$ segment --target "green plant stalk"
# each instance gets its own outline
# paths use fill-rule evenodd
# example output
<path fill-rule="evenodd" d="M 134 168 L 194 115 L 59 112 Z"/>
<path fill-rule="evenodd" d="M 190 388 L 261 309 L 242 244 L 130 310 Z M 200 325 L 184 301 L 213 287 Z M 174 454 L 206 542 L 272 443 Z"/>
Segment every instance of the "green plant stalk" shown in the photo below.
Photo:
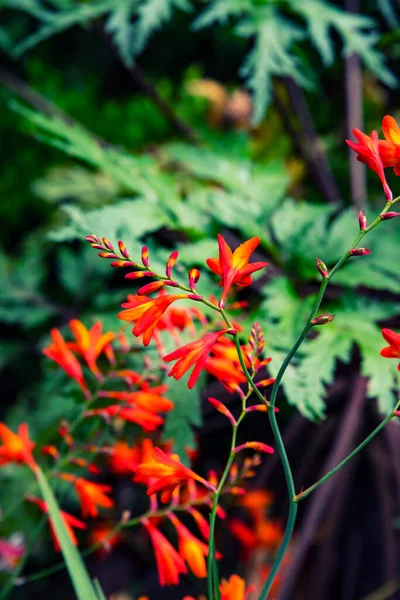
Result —
<path fill-rule="evenodd" d="M 357 236 L 351 246 L 331 270 L 328 277 L 323 278 L 317 297 L 310 315 L 303 330 L 287 355 L 279 370 L 274 384 L 272 390 L 270 401 L 271 410 L 268 411 L 271 426 L 278 449 L 282 463 L 286 480 L 289 500 L 289 513 L 284 536 L 273 564 L 269 575 L 262 590 L 259 600 L 267 600 L 268 595 L 288 547 L 294 528 L 297 512 L 293 506 L 299 502 L 295 501 L 296 495 L 290 465 L 276 418 L 274 410 L 277 396 L 282 379 L 287 368 L 294 356 L 300 346 L 313 326 L 312 321 L 316 316 L 322 301 L 326 289 L 330 281 L 334 275 L 348 259 L 351 255 L 350 250 L 357 247 L 365 235 L 374 228 L 383 220 L 381 215 L 386 213 L 396 202 L 400 201 L 400 195 L 391 202 L 387 202 L 383 210 L 377 218 L 364 230 L 360 230 Z M 341 464 L 339 468 L 346 463 Z"/>
<path fill-rule="evenodd" d="M 313 491 L 337 472 L 350 460 L 362 450 L 395 416 L 395 411 L 400 407 L 400 399 L 392 411 L 374 430 L 370 435 L 366 438 L 342 461 L 314 484 L 305 490 L 294 496 L 293 501 L 297 503 L 305 498 Z"/>

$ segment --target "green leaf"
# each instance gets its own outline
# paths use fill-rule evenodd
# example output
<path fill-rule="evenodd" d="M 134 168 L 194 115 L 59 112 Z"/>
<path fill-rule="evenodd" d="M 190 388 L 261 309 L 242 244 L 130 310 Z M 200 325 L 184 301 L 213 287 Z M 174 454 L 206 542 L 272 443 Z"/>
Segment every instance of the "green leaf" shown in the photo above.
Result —
<path fill-rule="evenodd" d="M 187 449 L 191 448 L 195 448 L 195 440 L 193 431 L 193 427 L 200 427 L 202 423 L 200 395 L 199 391 L 202 387 L 201 376 L 195 387 L 191 391 L 187 386 L 187 376 L 177 381 L 171 378 L 168 381 L 168 396 L 174 403 L 174 409 L 166 415 L 163 437 L 164 441 L 172 441 L 173 445 L 173 451 L 179 455 L 182 462 L 188 463 Z"/>
<path fill-rule="evenodd" d="M 42 470 L 38 467 L 36 473 L 37 480 L 44 500 L 46 503 L 48 512 L 58 540 L 78 600 L 99 600 L 98 595 L 93 587 L 88 573 L 78 550 L 72 543 L 67 530 L 61 516 L 59 507 L 55 496 Z"/>

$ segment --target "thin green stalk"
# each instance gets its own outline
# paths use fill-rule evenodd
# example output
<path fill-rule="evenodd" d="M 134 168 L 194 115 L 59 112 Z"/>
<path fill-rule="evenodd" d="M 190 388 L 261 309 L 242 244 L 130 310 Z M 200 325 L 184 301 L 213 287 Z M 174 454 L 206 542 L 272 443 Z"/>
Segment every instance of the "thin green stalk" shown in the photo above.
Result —
<path fill-rule="evenodd" d="M 358 445 L 356 449 L 352 452 L 335 467 L 310 487 L 294 496 L 293 501 L 297 503 L 305 498 L 313 491 L 337 472 L 349 461 L 363 449 L 391 420 L 395 416 L 394 411 L 396 411 L 400 405 L 400 400 L 391 413 L 377 426 L 373 432 Z"/>

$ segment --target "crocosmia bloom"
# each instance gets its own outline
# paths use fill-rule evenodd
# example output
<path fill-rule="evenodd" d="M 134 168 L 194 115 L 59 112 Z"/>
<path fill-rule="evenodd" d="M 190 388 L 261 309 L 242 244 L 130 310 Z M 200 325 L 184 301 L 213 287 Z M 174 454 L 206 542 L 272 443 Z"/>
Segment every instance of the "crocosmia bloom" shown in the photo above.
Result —
<path fill-rule="evenodd" d="M 179 582 L 179 575 L 187 573 L 187 569 L 183 559 L 171 544 L 159 530 L 148 520 L 144 520 L 143 524 L 146 528 L 149 534 L 155 554 L 160 586 L 171 585 L 177 585 Z"/>
<path fill-rule="evenodd" d="M 183 525 L 175 515 L 171 513 L 169 517 L 171 521 L 174 525 L 178 534 L 179 553 L 188 565 L 193 573 L 196 577 L 203 578 L 207 576 L 207 570 L 205 557 L 208 555 L 208 545 L 207 545 L 199 540 Z"/>
<path fill-rule="evenodd" d="M 376 172 L 380 179 L 386 196 L 388 200 L 392 200 L 393 196 L 385 177 L 384 170 L 384 165 L 381 158 L 382 142 L 378 142 L 378 135 L 377 131 L 372 131 L 371 136 L 369 136 L 357 129 L 353 129 L 352 131 L 358 142 L 358 144 L 350 140 L 345 140 L 349 147 L 357 153 L 357 160 L 364 163 L 371 169 Z"/>
<path fill-rule="evenodd" d="M 389 329 L 386 328 L 382 330 L 382 335 L 386 341 L 389 345 L 381 350 L 380 354 L 384 357 L 389 358 L 396 358 L 400 360 L 400 334 L 397 333 Z M 397 369 L 400 371 L 400 362 Z"/>
<path fill-rule="evenodd" d="M 88 388 L 84 379 L 81 367 L 77 359 L 71 350 L 58 329 L 55 328 L 51 330 L 52 344 L 43 349 L 43 354 L 58 364 L 66 373 L 70 377 L 77 382 L 87 397 L 89 396 Z"/>
<path fill-rule="evenodd" d="M 235 574 L 227 580 L 223 580 L 220 585 L 221 600 L 247 600 L 248 596 L 254 588 L 251 587 L 246 590 L 245 582 L 242 578 Z"/>
<path fill-rule="evenodd" d="M 177 361 L 168 374 L 178 381 L 190 368 L 195 366 L 188 380 L 188 386 L 191 390 L 196 382 L 206 362 L 208 356 L 213 346 L 221 336 L 228 332 L 228 328 L 212 333 L 208 333 L 199 340 L 188 344 L 163 357 L 164 362 L 168 362 L 173 360 Z"/>
<path fill-rule="evenodd" d="M 152 452 L 153 454 L 151 462 L 143 463 L 138 466 L 138 473 L 142 476 L 153 478 L 155 482 L 147 489 L 147 494 L 151 495 L 162 491 L 161 498 L 163 502 L 168 502 L 176 488 L 183 484 L 187 484 L 189 480 L 195 480 L 201 483 L 214 492 L 216 488 L 206 480 L 184 465 L 180 463 L 177 457 L 170 456 L 158 448 L 154 448 Z"/>
<path fill-rule="evenodd" d="M 98 516 L 98 506 L 105 508 L 110 508 L 114 505 L 114 501 L 106 495 L 107 492 L 111 492 L 112 490 L 111 486 L 95 483 L 80 477 L 76 477 L 70 474 L 63 473 L 60 474 L 60 478 L 74 483 L 75 489 L 78 495 L 80 501 L 82 514 L 83 518 L 91 517 L 94 518 Z"/>
<path fill-rule="evenodd" d="M 99 355 L 106 350 L 116 335 L 112 332 L 102 333 L 102 324 L 98 321 L 94 323 L 89 331 L 79 320 L 71 320 L 70 327 L 76 339 L 76 343 L 68 343 L 69 348 L 73 350 L 82 356 L 92 372 L 99 381 L 103 378 L 97 366 L 96 361 Z"/>
<path fill-rule="evenodd" d="M 122 304 L 122 307 L 126 309 L 121 312 L 116 316 L 122 320 L 134 323 L 132 331 L 133 335 L 138 336 L 143 335 L 143 343 L 146 347 L 150 343 L 153 333 L 159 321 L 165 312 L 172 303 L 178 300 L 188 298 L 188 294 L 180 294 L 172 295 L 164 294 L 153 299 L 143 296 L 131 296 L 130 301 Z"/>
<path fill-rule="evenodd" d="M 35 470 L 36 464 L 32 456 L 32 451 L 35 446 L 35 444 L 29 440 L 29 432 L 27 423 L 20 424 L 18 428 L 18 434 L 16 434 L 9 429 L 5 424 L 0 423 L 0 439 L 3 445 L 0 448 L 0 466 L 10 463 L 26 463 L 31 469 Z"/>
<path fill-rule="evenodd" d="M 394 173 L 399 176 L 400 174 L 400 130 L 394 118 L 387 114 L 383 119 L 382 126 L 383 133 L 386 141 L 379 141 L 379 152 L 384 167 L 394 167 Z"/>
<path fill-rule="evenodd" d="M 228 293 L 233 284 L 241 286 L 249 286 L 252 282 L 251 274 L 267 266 L 268 262 L 256 262 L 249 264 L 251 255 L 260 242 L 260 238 L 256 237 L 251 238 L 242 244 L 232 253 L 232 251 L 221 234 L 218 234 L 219 258 L 211 258 L 206 261 L 210 269 L 220 277 L 220 281 L 219 286 L 223 288 L 219 304 L 221 308 L 225 306 Z"/>

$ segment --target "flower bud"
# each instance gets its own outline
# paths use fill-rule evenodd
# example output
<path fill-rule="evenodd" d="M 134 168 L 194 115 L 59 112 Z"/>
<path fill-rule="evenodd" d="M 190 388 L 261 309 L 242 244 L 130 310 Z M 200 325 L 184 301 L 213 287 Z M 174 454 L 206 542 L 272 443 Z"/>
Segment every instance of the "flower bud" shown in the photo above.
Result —
<path fill-rule="evenodd" d="M 115 253 L 111 252 L 100 252 L 98 255 L 99 257 L 111 259 L 117 259 L 119 258 Z"/>
<path fill-rule="evenodd" d="M 393 212 L 388 212 L 380 215 L 381 219 L 384 220 L 388 220 L 395 217 L 400 216 L 400 213 L 392 211 Z"/>
<path fill-rule="evenodd" d="M 155 281 L 141 287 L 137 292 L 138 295 L 146 295 L 151 293 L 159 289 L 165 285 L 166 284 L 162 281 Z"/>
<path fill-rule="evenodd" d="M 323 325 L 328 323 L 332 321 L 335 317 L 335 315 L 331 315 L 327 314 L 326 315 L 322 315 L 315 318 L 311 321 L 312 325 Z"/>
<path fill-rule="evenodd" d="M 195 292 L 195 285 L 198 281 L 200 277 L 200 271 L 195 268 L 190 269 L 190 270 L 188 274 L 189 284 L 190 289 Z"/>
<path fill-rule="evenodd" d="M 129 258 L 129 255 L 126 247 L 123 241 L 119 240 L 118 243 L 119 249 L 123 257 L 128 258 Z"/>
<path fill-rule="evenodd" d="M 166 269 L 166 276 L 171 279 L 172 273 L 172 269 L 176 262 L 178 257 L 178 251 L 173 251 L 170 255 L 167 262 Z"/>
<path fill-rule="evenodd" d="M 235 453 L 245 449 L 252 449 L 258 452 L 272 454 L 274 453 L 274 449 L 266 444 L 265 444 L 261 442 L 247 442 L 237 447 L 232 451 Z"/>
<path fill-rule="evenodd" d="M 153 277 L 157 274 L 156 273 L 149 271 L 134 271 L 136 272 L 132 272 L 125 275 L 125 278 L 130 279 L 139 279 L 145 277 Z"/>
<path fill-rule="evenodd" d="M 366 230 L 367 228 L 367 219 L 365 213 L 365 211 L 359 211 L 358 218 L 360 229 L 361 230 Z"/>
<path fill-rule="evenodd" d="M 231 412 L 229 410 L 223 403 L 212 397 L 209 397 L 208 400 L 211 405 L 219 412 L 228 418 L 232 425 L 236 425 L 236 420 L 233 416 Z"/>
<path fill-rule="evenodd" d="M 348 251 L 351 256 L 356 256 L 367 255 L 371 254 L 372 251 L 370 249 L 364 248 L 354 248 Z"/>
<path fill-rule="evenodd" d="M 104 245 L 108 250 L 113 251 L 114 251 L 114 248 L 110 241 L 107 238 L 103 237 L 102 240 Z"/>
<path fill-rule="evenodd" d="M 142 248 L 141 255 L 142 264 L 147 268 L 149 267 L 149 255 L 148 248 L 145 246 Z"/>
<path fill-rule="evenodd" d="M 96 243 L 100 244 L 101 242 L 100 238 L 97 236 L 93 234 L 91 235 L 87 235 L 85 239 L 90 243 Z"/>
<path fill-rule="evenodd" d="M 327 278 L 329 276 L 329 272 L 327 267 L 323 261 L 317 257 L 316 258 L 316 265 L 319 272 L 322 276 L 323 278 Z"/>

